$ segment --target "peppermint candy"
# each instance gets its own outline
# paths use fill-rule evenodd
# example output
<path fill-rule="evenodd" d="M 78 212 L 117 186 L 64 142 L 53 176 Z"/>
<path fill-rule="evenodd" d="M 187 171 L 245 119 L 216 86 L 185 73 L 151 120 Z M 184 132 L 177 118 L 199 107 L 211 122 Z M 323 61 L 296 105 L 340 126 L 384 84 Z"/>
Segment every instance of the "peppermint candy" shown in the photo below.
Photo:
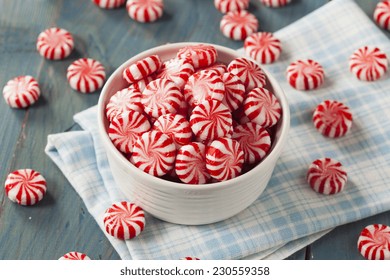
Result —
<path fill-rule="evenodd" d="M 125 88 L 115 93 L 109 100 L 106 106 L 106 113 L 107 119 L 111 122 L 116 115 L 132 110 L 142 113 L 143 111 L 143 107 L 141 101 L 142 94 L 138 89 L 132 88 Z"/>
<path fill-rule="evenodd" d="M 228 107 L 230 111 L 233 111 L 239 108 L 243 102 L 245 95 L 245 86 L 237 76 L 230 73 L 225 73 L 222 77 L 222 82 L 224 83 L 225 87 L 225 95 L 223 100 L 222 101 L 223 104 Z"/>
<path fill-rule="evenodd" d="M 151 74 L 151 75 L 136 81 L 128 86 L 130 87 L 128 88 L 133 88 L 138 90 L 142 93 L 145 89 L 148 84 L 152 81 L 156 79 L 155 74 Z"/>
<path fill-rule="evenodd" d="M 11 201 L 19 204 L 27 206 L 33 205 L 37 203 L 42 200 L 46 192 L 46 181 L 44 177 L 38 172 L 34 170 L 30 169 L 21 169 L 11 172 L 7 177 L 5 183 L 5 190 L 6 194 Z"/>
<path fill-rule="evenodd" d="M 118 8 L 125 4 L 126 0 L 92 0 L 92 2 L 101 8 L 110 9 Z"/>
<path fill-rule="evenodd" d="M 212 72 L 207 71 L 203 70 L 196 73 L 189 78 L 184 88 L 184 96 L 186 100 L 191 107 L 195 107 L 200 103 L 206 100 L 211 99 L 222 101 L 224 97 L 225 93 L 225 87 L 223 82 L 220 76 Z"/>
<path fill-rule="evenodd" d="M 206 168 L 206 147 L 203 143 L 193 142 L 188 144 L 181 147 L 178 151 L 176 159 L 175 167 L 175 171 L 178 178 L 183 182 L 189 184 L 205 184 L 210 180 L 210 176 Z"/>
<path fill-rule="evenodd" d="M 144 230 L 145 224 L 145 216 L 144 212 L 142 208 L 132 203 L 125 201 L 120 202 L 112 204 L 112 206 L 107 209 L 104 215 L 103 221 L 105 228 L 106 232 L 112 236 L 119 239 L 126 240 L 131 239 L 137 236 Z"/>
<path fill-rule="evenodd" d="M 198 69 L 198 71 L 208 71 L 216 74 L 220 76 L 227 72 L 227 66 L 224 64 L 220 63 L 216 63 L 212 65 L 210 65 L 210 66 Z"/>
<path fill-rule="evenodd" d="M 133 20 L 144 23 L 147 22 L 153 22 L 160 18 L 163 14 L 163 10 L 164 6 L 163 4 L 163 0 L 127 0 L 126 7 L 129 15 Z"/>
<path fill-rule="evenodd" d="M 259 33 L 254 33 L 247 37 L 244 42 L 244 49 L 247 55 L 256 61 L 262 64 L 268 64 L 272 63 L 278 59 L 280 55 L 281 51 L 281 44 L 280 40 L 274 37 L 272 33 L 266 32 L 257 32 Z"/>
<path fill-rule="evenodd" d="M 141 135 L 137 140 L 135 144 L 133 149 L 133 153 L 130 160 L 134 165 L 146 173 L 156 176 L 162 176 L 168 174 L 173 168 L 176 155 L 176 148 L 174 143 L 172 139 L 167 135 L 161 132 L 154 130 L 152 130 Z"/>
<path fill-rule="evenodd" d="M 90 260 L 90 259 L 86 254 L 75 251 L 72 251 L 67 253 L 58 259 L 61 260 Z"/>
<path fill-rule="evenodd" d="M 181 258 L 180 260 L 201 260 L 199 258 L 195 257 L 188 256 L 188 257 Z"/>
<path fill-rule="evenodd" d="M 231 61 L 228 66 L 228 71 L 233 74 L 239 77 L 244 84 L 247 92 L 251 90 L 256 87 L 264 87 L 266 83 L 266 77 L 264 73 L 261 68 L 257 64 L 250 60 L 242 57 L 243 58 L 237 58 Z"/>
<path fill-rule="evenodd" d="M 38 84 L 36 80 L 31 76 L 27 75 L 28 76 L 20 76 L 9 80 L 3 89 L 3 96 L 7 104 L 12 108 L 25 108 L 30 106 L 35 103 L 38 99 L 40 95 L 40 89 Z"/>
<path fill-rule="evenodd" d="M 324 71 L 321 65 L 317 62 L 308 58 L 307 60 L 298 60 L 290 64 L 287 70 L 287 80 L 291 86 L 298 90 L 312 90 L 317 88 L 323 84 L 324 80 Z"/>
<path fill-rule="evenodd" d="M 257 124 L 252 122 L 248 122 L 248 123 L 241 125 L 236 126 L 233 132 L 232 139 L 238 141 L 244 153 L 244 158 L 246 163 L 251 164 L 260 162 L 264 158 L 268 152 L 271 146 L 271 139 L 269 134 L 266 129 Z"/>
<path fill-rule="evenodd" d="M 237 141 L 230 138 L 220 138 L 213 141 L 207 149 L 206 152 L 206 167 L 211 177 L 219 181 L 225 181 L 236 177 L 241 174 L 242 168 L 244 161 L 244 153 L 241 148 L 239 143 Z"/>
<path fill-rule="evenodd" d="M 145 58 L 133 64 L 132 64 L 124 70 L 123 74 L 123 78 L 130 84 L 134 83 L 142 79 L 144 79 L 148 76 L 154 73 L 160 69 L 162 65 L 162 61 L 158 55 L 152 55 L 150 56 Z"/>
<path fill-rule="evenodd" d="M 195 45 L 187 46 L 179 50 L 177 54 L 177 58 L 182 59 L 188 59 L 189 62 L 193 65 L 195 69 L 202 67 L 206 67 L 211 65 L 215 63 L 217 59 L 217 51 L 214 47 L 210 45 L 198 44 L 199 45 Z"/>
<path fill-rule="evenodd" d="M 282 7 L 290 3 L 292 1 L 290 0 L 260 0 L 261 3 L 266 6 L 269 7 L 275 8 Z"/>
<path fill-rule="evenodd" d="M 390 30 L 390 1 L 386 0 L 388 1 L 382 1 L 378 3 L 374 11 L 373 17 L 375 21 L 378 25 L 384 29 Z"/>
<path fill-rule="evenodd" d="M 130 110 L 115 116 L 109 126 L 108 131 L 108 135 L 111 140 L 117 149 L 124 153 L 130 153 L 133 151 L 133 147 L 138 137 L 145 132 L 149 131 L 151 127 L 148 120 L 142 113 Z"/>
<path fill-rule="evenodd" d="M 217 9 L 224 14 L 228 12 L 235 11 L 247 10 L 249 6 L 249 0 L 214 0 L 214 4 Z"/>
<path fill-rule="evenodd" d="M 164 78 L 168 79 L 172 81 L 177 85 L 180 90 L 183 90 L 185 84 L 189 78 L 195 71 L 193 66 L 188 60 L 184 59 L 171 59 L 170 61 L 164 62 L 161 68 L 157 73 L 157 78 Z"/>
<path fill-rule="evenodd" d="M 75 61 L 68 67 L 67 72 L 67 78 L 72 89 L 76 90 L 83 93 L 88 93 L 93 92 L 99 89 L 103 86 L 106 76 L 104 67 L 99 61 L 88 58 L 82 58 Z"/>
<path fill-rule="evenodd" d="M 38 35 L 36 46 L 38 51 L 40 55 L 48 59 L 54 60 L 58 60 L 63 59 L 69 56 L 72 51 L 74 47 L 74 41 L 71 33 L 64 29 L 60 28 L 53 27 L 45 30 Z"/>
<path fill-rule="evenodd" d="M 325 100 L 317 106 L 312 117 L 314 125 L 319 132 L 325 136 L 333 138 L 341 137 L 345 135 L 351 128 L 353 119 L 352 114 L 349 108 L 342 103 L 337 101 L 331 100 Z"/>
<path fill-rule="evenodd" d="M 282 112 L 281 106 L 278 100 L 271 92 L 264 88 L 256 88 L 249 92 L 244 102 L 244 112 L 247 117 L 252 121 L 256 123 L 265 128 L 274 126 L 277 123 L 281 116 Z"/>
<path fill-rule="evenodd" d="M 210 141 L 218 138 L 227 136 L 232 126 L 232 116 L 228 108 L 219 101 L 215 100 L 206 100 L 194 108 L 190 117 L 190 125 L 193 132 L 195 136 L 202 140 L 206 141 Z"/>
<path fill-rule="evenodd" d="M 145 113 L 152 117 L 157 118 L 162 115 L 170 113 L 175 113 L 180 109 L 181 103 L 184 98 L 179 88 L 175 84 L 175 83 L 167 79 L 161 78 L 163 79 L 157 79 L 149 83 L 146 87 L 142 94 L 141 103 L 143 104 Z"/>
<path fill-rule="evenodd" d="M 257 31 L 258 27 L 258 21 L 256 17 L 252 14 L 247 11 L 243 10 L 241 11 L 235 11 L 229 12 L 225 15 L 223 17 L 220 23 L 220 29 L 223 35 L 234 40 L 244 40 L 248 36 Z"/>
<path fill-rule="evenodd" d="M 308 169 L 307 176 L 307 181 L 312 189 L 317 192 L 323 194 L 329 195 L 338 193 L 342 191 L 347 181 L 347 174 L 344 168 L 341 163 L 333 159 L 329 158 L 321 158 L 312 162 Z"/>
<path fill-rule="evenodd" d="M 365 46 L 360 48 L 353 53 L 349 60 L 349 66 L 350 70 L 359 80 L 368 81 L 374 81 L 381 78 L 387 71 L 388 67 L 388 62 L 386 54 L 376 47 L 369 46 Z"/>
<path fill-rule="evenodd" d="M 380 224 L 373 224 L 364 228 L 360 234 L 358 239 L 357 246 L 359 251 L 366 259 L 371 260 L 390 260 L 390 227 L 386 225 Z"/>

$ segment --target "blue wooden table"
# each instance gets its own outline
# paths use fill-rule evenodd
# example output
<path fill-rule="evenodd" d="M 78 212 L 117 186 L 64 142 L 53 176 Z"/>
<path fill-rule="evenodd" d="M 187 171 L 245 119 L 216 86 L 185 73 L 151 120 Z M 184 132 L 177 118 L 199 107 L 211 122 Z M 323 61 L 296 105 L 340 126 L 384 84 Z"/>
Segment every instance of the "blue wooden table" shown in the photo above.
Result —
<path fill-rule="evenodd" d="M 99 92 L 87 95 L 75 92 L 69 86 L 66 79 L 66 69 L 71 62 L 81 57 L 90 57 L 100 61 L 105 65 L 108 76 L 117 67 L 130 57 L 142 51 L 168 42 L 191 41 L 209 42 L 237 49 L 242 47 L 243 43 L 230 40 L 224 37 L 219 30 L 219 23 L 222 16 L 214 7 L 212 0 L 165 0 L 165 9 L 163 18 L 152 24 L 142 24 L 134 22 L 129 18 L 125 9 L 109 10 L 100 9 L 89 0 L 0 0 L 0 84 L 2 88 L 8 80 L 16 76 L 30 74 L 38 79 L 42 94 L 37 104 L 26 110 L 10 109 L 2 99 L 0 103 L 1 158 L 0 178 L 3 183 L 8 173 L 16 169 L 25 168 L 32 168 L 42 172 L 48 182 L 48 192 L 43 201 L 33 207 L 22 207 L 11 202 L 6 196 L 4 190 L 0 189 L 0 259 L 57 259 L 65 253 L 74 250 L 85 252 L 93 259 L 118 259 L 119 257 L 86 209 L 83 202 L 59 170 L 44 153 L 48 134 L 77 129 L 72 118 L 74 114 L 96 104 L 99 97 Z M 384 213 L 374 217 L 339 227 L 316 242 L 291 256 L 290 259 L 362 259 L 356 248 L 357 237 L 363 227 L 372 223 L 390 224 L 390 213 Z M 260 22 L 260 30 L 273 32 L 293 22 L 325 4 L 327 0 L 293 0 L 292 4 L 280 9 L 266 9 L 256 0 L 251 0 L 250 11 L 256 15 Z M 53 26 L 58 26 L 69 30 L 75 37 L 75 49 L 70 57 L 61 61 L 47 61 L 37 54 L 35 45 L 37 36 L 42 30 Z M 371 18 L 377 0 L 357 0 L 358 3 Z"/>

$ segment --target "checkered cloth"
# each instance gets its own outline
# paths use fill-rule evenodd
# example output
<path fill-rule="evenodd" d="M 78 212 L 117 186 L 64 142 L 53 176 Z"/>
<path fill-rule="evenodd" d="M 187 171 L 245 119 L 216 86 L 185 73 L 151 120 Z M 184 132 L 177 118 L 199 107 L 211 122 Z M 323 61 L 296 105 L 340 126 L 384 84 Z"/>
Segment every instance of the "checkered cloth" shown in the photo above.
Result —
<path fill-rule="evenodd" d="M 167 223 L 148 216 L 145 231 L 134 240 L 123 242 L 107 236 L 123 259 L 178 259 L 185 256 L 194 256 L 205 259 L 276 258 L 283 258 L 337 226 L 364 218 L 390 209 L 390 116 L 390 82 L 389 75 L 376 82 L 363 82 L 356 79 L 348 70 L 348 58 L 358 48 L 365 45 L 375 45 L 390 55 L 390 40 L 366 16 L 352 0 L 335 0 L 275 34 L 283 42 L 283 52 L 278 62 L 264 67 L 274 75 L 284 89 L 289 101 L 291 110 L 291 129 L 288 142 L 278 162 L 268 186 L 264 192 L 249 208 L 230 219 L 207 226 L 183 226 Z M 103 213 L 112 203 L 124 199 L 112 178 L 104 150 L 97 131 L 96 120 L 97 113 L 95 107 L 78 114 L 73 118 L 85 131 L 68 132 L 49 136 L 46 152 L 59 167 L 82 198 L 90 212 L 103 230 Z M 325 99 L 335 99 L 349 106 L 353 113 L 354 121 L 351 132 L 341 139 L 326 138 L 316 131 L 311 121 L 313 108 Z M 344 191 L 336 195 L 325 196 L 312 191 L 306 182 L 305 177 L 308 166 L 312 161 L 321 157 L 332 157 L 342 162 L 348 173 L 348 181 Z M 300 58 L 310 58 L 319 62 L 326 70 L 325 84 L 315 91 L 302 92 L 292 89 L 286 81 L 285 71 L 289 63 Z"/>

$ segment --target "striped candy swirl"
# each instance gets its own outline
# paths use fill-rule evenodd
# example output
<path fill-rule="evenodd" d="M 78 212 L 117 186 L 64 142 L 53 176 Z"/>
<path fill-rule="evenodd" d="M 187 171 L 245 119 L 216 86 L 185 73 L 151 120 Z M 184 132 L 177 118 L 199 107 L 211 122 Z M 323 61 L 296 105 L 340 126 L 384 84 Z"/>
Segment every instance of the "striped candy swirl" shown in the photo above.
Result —
<path fill-rule="evenodd" d="M 160 18 L 163 14 L 163 9 L 164 7 L 163 0 L 127 0 L 126 6 L 129 16 L 134 20 L 140 22 L 153 22 Z"/>
<path fill-rule="evenodd" d="M 98 6 L 102 8 L 109 9 L 119 8 L 121 6 L 125 4 L 126 0 L 92 0 L 92 2 L 96 4 Z"/>
<path fill-rule="evenodd" d="M 257 31 L 258 27 L 258 21 L 256 17 L 252 14 L 245 10 L 240 11 L 232 11 L 225 14 L 221 20 L 220 25 L 220 29 L 223 35 L 234 40 L 244 40 L 248 36 Z"/>
<path fill-rule="evenodd" d="M 386 54 L 376 47 L 369 46 L 365 46 L 360 48 L 353 53 L 349 60 L 349 66 L 350 70 L 359 80 L 368 81 L 374 81 L 379 79 L 387 72 L 388 66 L 388 62 Z"/>
<path fill-rule="evenodd" d="M 194 66 L 195 69 L 202 67 L 206 67 L 211 65 L 215 63 L 217 59 L 217 51 L 214 46 L 202 44 L 197 44 L 199 45 L 195 45 L 187 46 L 179 50 L 177 54 L 177 58 L 182 59 L 188 59 L 190 63 Z"/>
<path fill-rule="evenodd" d="M 262 70 L 259 65 L 248 59 L 241 57 L 243 58 L 238 58 L 231 61 L 228 66 L 228 71 L 233 74 L 239 77 L 244 84 L 247 92 L 251 90 L 256 87 L 264 87 L 266 83 L 266 78 L 265 74 Z"/>
<path fill-rule="evenodd" d="M 287 69 L 287 80 L 291 86 L 298 90 L 312 90 L 317 88 L 323 84 L 324 80 L 324 71 L 322 67 L 319 63 L 315 61 L 310 59 L 304 60 L 298 60 L 290 64 Z"/>
<path fill-rule="evenodd" d="M 247 10 L 249 6 L 249 0 L 214 0 L 214 4 L 217 9 L 224 14 L 231 11 L 236 11 Z"/>
<path fill-rule="evenodd" d="M 164 62 L 161 68 L 157 73 L 157 78 L 165 78 L 170 80 L 174 82 L 178 87 L 181 91 L 183 89 L 185 84 L 189 78 L 195 71 L 193 66 L 188 60 L 184 59 L 171 59 L 171 60 Z"/>
<path fill-rule="evenodd" d="M 358 239 L 357 246 L 359 251 L 366 259 L 371 260 L 390 260 L 390 227 L 386 225 L 380 224 L 373 224 L 364 228 L 360 234 Z"/>
<path fill-rule="evenodd" d="M 83 93 L 88 93 L 93 92 L 101 88 L 103 85 L 106 77 L 105 70 L 102 64 L 96 60 L 89 58 L 82 58 L 75 61 L 68 67 L 67 72 L 67 78 L 72 89 L 76 90 Z"/>
<path fill-rule="evenodd" d="M 58 259 L 61 260 L 90 260 L 90 259 L 86 254 L 75 251 L 72 251 L 67 253 L 60 258 Z"/>
<path fill-rule="evenodd" d="M 72 51 L 74 47 L 74 40 L 70 32 L 66 30 L 61 28 L 54 27 L 45 30 L 38 35 L 36 46 L 38 51 L 40 55 L 48 59 L 55 60 L 60 60 L 65 58 L 69 56 Z"/>
<path fill-rule="evenodd" d="M 148 57 L 147 57 L 136 62 L 127 67 L 126 68 L 123 73 L 123 78 L 130 84 L 137 82 L 139 80 L 143 79 L 159 70 L 162 66 L 162 62 L 159 56 L 157 55 L 152 55 Z"/>
<path fill-rule="evenodd" d="M 226 73 L 222 75 L 222 80 L 225 86 L 225 95 L 223 100 L 222 101 L 223 104 L 228 107 L 230 111 L 234 111 L 240 107 L 244 100 L 245 94 L 245 86 L 237 76 L 230 73 Z"/>
<path fill-rule="evenodd" d="M 260 2 L 264 5 L 268 7 L 276 8 L 284 6 L 291 2 L 291 0 L 260 0 Z"/>
<path fill-rule="evenodd" d="M 25 108 L 30 106 L 36 102 L 40 96 L 40 89 L 38 84 L 36 80 L 31 76 L 19 76 L 7 82 L 7 83 L 3 89 L 3 96 L 7 104 L 12 108 Z"/>
<path fill-rule="evenodd" d="M 251 35 L 246 38 L 244 44 L 244 49 L 247 55 L 256 61 L 263 64 L 268 64 L 272 63 L 278 59 L 281 53 L 281 44 L 280 40 L 274 37 L 272 33 L 266 32 L 259 32 Z"/>
<path fill-rule="evenodd" d="M 390 1 L 388 0 L 386 1 L 382 1 L 378 3 L 374 11 L 373 17 L 374 19 L 377 23 L 380 26 L 384 29 L 390 30 Z"/>
<path fill-rule="evenodd" d="M 132 88 L 125 88 L 115 93 L 109 100 L 106 106 L 106 114 L 107 118 L 111 123 L 115 116 L 124 112 L 132 110 L 142 113 L 143 111 L 143 107 L 141 101 L 141 97 L 142 97 L 141 93 L 138 89 Z"/>

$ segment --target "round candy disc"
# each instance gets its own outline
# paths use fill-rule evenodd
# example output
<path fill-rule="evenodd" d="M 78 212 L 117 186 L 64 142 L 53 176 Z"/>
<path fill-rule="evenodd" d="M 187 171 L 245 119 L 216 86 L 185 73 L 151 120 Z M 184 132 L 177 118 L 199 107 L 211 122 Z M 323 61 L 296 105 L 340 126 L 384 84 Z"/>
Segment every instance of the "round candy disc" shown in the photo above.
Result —
<path fill-rule="evenodd" d="M 19 204 L 28 206 L 33 205 L 37 203 L 42 199 L 46 192 L 46 181 L 44 177 L 38 172 L 34 170 L 30 169 L 21 169 L 11 172 L 7 177 L 5 183 L 5 190 L 6 194 L 10 200 Z"/>
<path fill-rule="evenodd" d="M 145 226 L 145 218 L 144 211 L 138 206 L 129 202 L 123 201 L 118 203 L 114 203 L 111 207 L 106 210 L 103 221 L 107 233 L 116 238 L 125 240 L 134 238 L 140 234 L 143 230 Z"/>
<path fill-rule="evenodd" d="M 290 64 L 287 70 L 287 80 L 291 86 L 298 90 L 312 90 L 317 88 L 323 84 L 324 80 L 324 70 L 320 64 L 310 59 L 305 60 L 298 60 Z"/>
<path fill-rule="evenodd" d="M 50 28 L 40 33 L 38 37 L 36 46 L 38 51 L 40 55 L 48 59 L 54 60 L 58 60 L 63 59 L 69 56 L 72 51 L 74 47 L 74 41 L 71 33 L 64 29 L 53 27 L 55 28 Z"/>
<path fill-rule="evenodd" d="M 257 31 L 258 27 L 258 21 L 256 17 L 252 14 L 245 10 L 240 11 L 233 11 L 228 13 L 222 17 L 220 24 L 220 29 L 223 35 L 234 40 L 244 40 L 248 36 Z"/>
<path fill-rule="evenodd" d="M 155 74 L 155 73 L 136 81 L 130 84 L 129 87 L 130 88 L 138 89 L 141 93 L 145 90 L 146 86 L 152 81 L 156 79 Z"/>
<path fill-rule="evenodd" d="M 224 14 L 231 11 L 236 11 L 247 10 L 249 6 L 249 0 L 214 0 L 214 4 L 217 9 Z"/>
<path fill-rule="evenodd" d="M 156 176 L 162 176 L 168 174 L 173 168 L 176 155 L 176 148 L 172 138 L 159 131 L 154 130 L 145 133 L 140 136 L 137 140 L 135 144 L 133 149 L 133 153 L 130 160 L 134 165 L 146 173 Z"/>
<path fill-rule="evenodd" d="M 364 228 L 360 234 L 358 239 L 357 246 L 359 251 L 366 259 L 371 260 L 390 260 L 390 227 L 386 225 L 380 224 L 373 224 Z"/>
<path fill-rule="evenodd" d="M 202 67 L 206 67 L 211 65 L 215 63 L 217 59 L 217 51 L 214 47 L 210 45 L 198 44 L 199 45 L 195 45 L 187 46 L 179 50 L 177 54 L 177 58 L 182 59 L 188 59 L 189 62 L 193 65 L 195 69 Z"/>
<path fill-rule="evenodd" d="M 245 94 L 245 86 L 237 76 L 230 73 L 226 73 L 222 75 L 222 80 L 225 86 L 225 95 L 223 100 L 222 101 L 223 104 L 228 107 L 230 111 L 234 111 L 240 107 L 244 100 Z"/>
<path fill-rule="evenodd" d="M 90 260 L 90 259 L 86 254 L 74 251 L 67 253 L 60 258 L 58 259 L 61 260 Z"/>
<path fill-rule="evenodd" d="M 349 66 L 350 70 L 359 80 L 368 81 L 374 81 L 381 78 L 386 72 L 388 68 L 388 62 L 386 54 L 376 47 L 364 46 L 353 53 L 349 60 Z"/>
<path fill-rule="evenodd" d="M 317 106 L 314 112 L 313 117 L 313 121 L 314 125 L 319 132 L 325 136 L 333 138 L 340 137 L 344 136 L 350 129 L 352 125 L 352 114 L 349 108 L 342 103 L 337 101 L 329 100 L 325 100 Z"/>
<path fill-rule="evenodd" d="M 244 161 L 244 154 L 238 142 L 230 138 L 220 138 L 213 141 L 207 149 L 206 152 L 206 167 L 211 177 L 219 181 L 225 181 L 236 177 L 241 174 L 242 168 Z"/>
<path fill-rule="evenodd" d="M 143 79 L 159 70 L 162 66 L 162 62 L 159 56 L 157 55 L 152 55 L 148 57 L 147 57 L 132 64 L 124 70 L 123 74 L 123 78 L 130 84 L 142 79 Z"/>
<path fill-rule="evenodd" d="M 24 108 L 28 107 L 33 104 L 37 101 L 40 95 L 40 89 L 38 84 L 36 80 L 31 76 L 19 76 L 7 82 L 7 83 L 3 89 L 3 96 L 6 102 L 10 107 L 15 108 Z"/>
<path fill-rule="evenodd" d="M 121 6 L 125 4 L 126 0 L 92 0 L 92 2 L 96 4 L 98 6 L 102 8 L 109 9 L 119 8 Z"/>
<path fill-rule="evenodd" d="M 171 59 L 171 60 L 164 62 L 161 68 L 157 73 L 157 78 L 165 78 L 170 80 L 174 82 L 178 87 L 181 91 L 183 89 L 185 84 L 189 78 L 195 71 L 193 66 L 188 60 L 184 59 Z"/>
<path fill-rule="evenodd" d="M 311 188 L 315 191 L 319 193 L 328 195 L 337 193 L 342 191 L 347 181 L 347 174 L 344 168 L 341 163 L 333 159 L 329 158 L 320 158 L 311 163 L 308 170 L 307 175 L 307 180 Z"/>
<path fill-rule="evenodd" d="M 110 99 L 106 106 L 106 114 L 107 118 L 111 123 L 115 116 L 124 112 L 132 110 L 142 113 L 143 111 L 143 107 L 141 101 L 141 97 L 142 97 L 141 93 L 138 89 L 132 88 L 125 88 L 115 93 Z"/>
<path fill-rule="evenodd" d="M 251 90 L 256 87 L 264 87 L 266 83 L 266 76 L 262 70 L 257 64 L 252 61 L 243 57 L 232 60 L 228 66 L 228 71 L 233 74 L 239 77 L 244 84 L 247 92 Z"/>
<path fill-rule="evenodd" d="M 281 44 L 280 40 L 274 37 L 272 33 L 266 32 L 257 32 L 259 33 L 254 33 L 246 38 L 244 44 L 244 49 L 247 55 L 258 62 L 264 64 L 268 64 L 272 63 L 278 59 L 280 55 L 281 51 Z"/>
<path fill-rule="evenodd" d="M 102 64 L 96 60 L 88 58 L 82 58 L 75 61 L 68 67 L 67 72 L 67 78 L 72 89 L 79 91 L 83 93 L 88 93 L 93 92 L 99 89 L 103 86 L 106 77 L 105 70 Z"/>
<path fill-rule="evenodd" d="M 384 29 L 390 30 L 390 1 L 388 0 L 384 1 L 382 1 L 378 3 L 374 11 L 373 17 L 374 19 L 377 23 L 380 26 Z"/>
<path fill-rule="evenodd" d="M 276 8 L 284 6 L 291 2 L 291 0 L 260 0 L 260 2 L 264 5 L 268 7 Z"/>
<path fill-rule="evenodd" d="M 129 16 L 134 20 L 140 22 L 153 22 L 160 18 L 163 14 L 163 10 L 164 6 L 163 4 L 163 0 L 127 0 L 126 6 Z"/>

